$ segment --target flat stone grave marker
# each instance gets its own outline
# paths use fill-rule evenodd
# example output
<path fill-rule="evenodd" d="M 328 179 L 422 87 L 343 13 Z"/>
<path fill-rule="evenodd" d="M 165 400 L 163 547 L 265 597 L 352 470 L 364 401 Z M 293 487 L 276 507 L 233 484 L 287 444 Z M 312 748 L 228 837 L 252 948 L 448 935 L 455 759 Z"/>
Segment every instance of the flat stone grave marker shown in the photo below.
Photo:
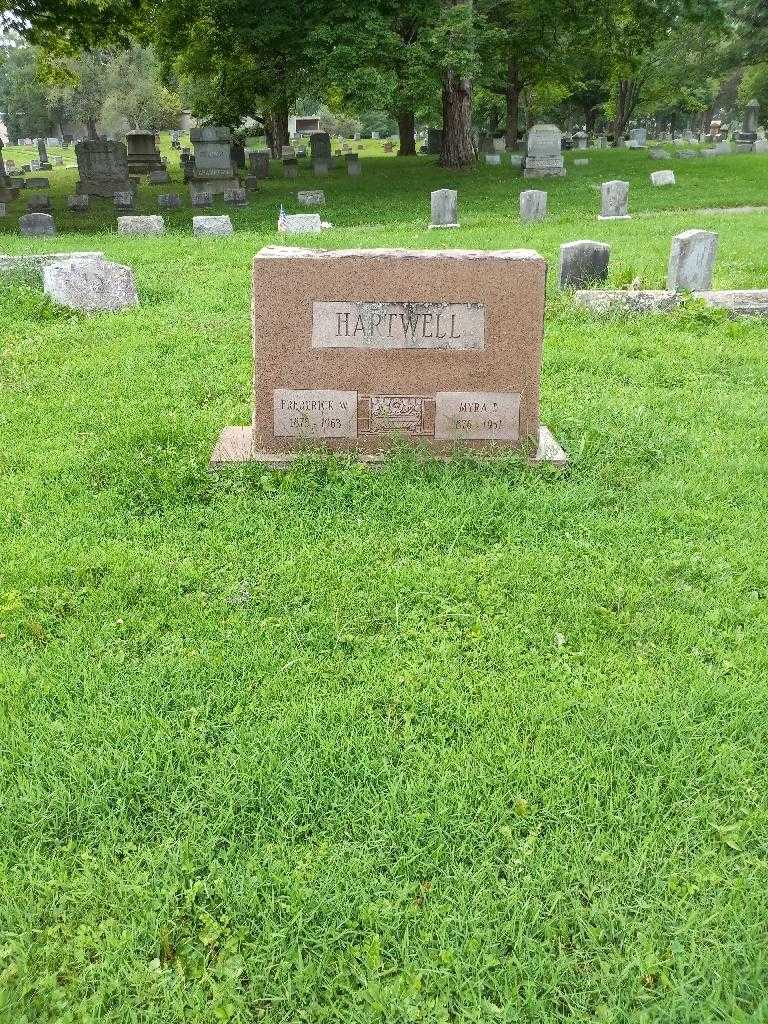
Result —
<path fill-rule="evenodd" d="M 213 197 L 211 192 L 199 191 L 191 194 L 190 198 L 192 206 L 198 208 L 205 208 L 213 206 Z"/>
<path fill-rule="evenodd" d="M 50 182 L 48 178 L 44 177 L 37 177 L 33 178 L 27 178 L 25 182 L 25 187 L 29 189 L 38 190 L 50 188 Z"/>
<path fill-rule="evenodd" d="M 283 226 L 281 229 L 284 233 L 294 234 L 319 233 L 322 229 L 322 222 L 319 214 L 286 214 L 283 219 Z"/>
<path fill-rule="evenodd" d="M 134 205 L 134 192 L 124 192 L 115 192 L 113 198 L 114 206 L 119 209 L 133 209 Z"/>
<path fill-rule="evenodd" d="M 24 236 L 53 236 L 57 234 L 55 223 L 51 215 L 44 213 L 27 213 L 22 216 L 19 221 L 20 233 Z"/>
<path fill-rule="evenodd" d="M 126 216 L 118 217 L 118 235 L 131 235 L 154 236 L 165 234 L 166 226 L 163 217 L 159 215 L 145 215 L 141 216 Z"/>
<path fill-rule="evenodd" d="M 228 215 L 219 215 L 217 216 L 197 216 L 193 217 L 193 233 L 196 237 L 211 236 L 228 236 L 233 234 L 234 230 L 231 219 Z"/>
<path fill-rule="evenodd" d="M 670 170 L 658 170 L 660 171 L 651 172 L 650 177 L 652 185 L 657 186 L 675 185 L 676 181 L 675 178 L 674 171 Z"/>
<path fill-rule="evenodd" d="M 73 258 L 46 264 L 42 271 L 44 293 L 56 304 L 88 313 L 104 311 L 111 312 L 137 306 L 139 302 L 133 272 L 129 267 L 99 259 Z"/>
<path fill-rule="evenodd" d="M 298 204 L 305 206 L 323 205 L 326 200 L 324 190 L 310 190 L 308 191 L 299 191 L 297 194 Z"/>
<path fill-rule="evenodd" d="M 692 229 L 674 236 L 671 246 L 667 277 L 667 289 L 672 292 L 687 291 L 708 291 L 711 287 L 719 237 L 717 233 L 702 230 Z"/>
<path fill-rule="evenodd" d="M 224 429 L 212 458 L 215 466 L 252 459 L 280 467 L 312 445 L 378 462 L 394 437 L 429 449 L 445 457 L 459 445 L 484 455 L 522 450 L 535 460 L 564 464 L 567 456 L 538 419 L 546 262 L 534 251 L 386 250 L 327 251 L 269 246 L 257 254 L 253 264 L 253 426 Z"/>
<path fill-rule="evenodd" d="M 446 189 L 442 189 L 431 192 L 431 221 L 429 225 L 429 229 L 458 228 L 458 194 L 456 190 Z"/>

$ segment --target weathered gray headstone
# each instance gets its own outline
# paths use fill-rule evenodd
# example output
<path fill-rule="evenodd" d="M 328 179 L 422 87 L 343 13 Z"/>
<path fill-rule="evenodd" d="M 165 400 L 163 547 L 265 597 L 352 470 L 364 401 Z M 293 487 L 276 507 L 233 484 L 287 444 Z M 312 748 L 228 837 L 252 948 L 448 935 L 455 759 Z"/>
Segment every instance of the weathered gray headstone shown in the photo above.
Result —
<path fill-rule="evenodd" d="M 127 153 L 129 173 L 139 175 L 143 175 L 161 167 L 161 156 L 156 144 L 156 138 L 153 132 L 134 130 L 126 133 Z"/>
<path fill-rule="evenodd" d="M 598 219 L 602 220 L 611 219 L 629 219 L 628 208 L 629 182 L 619 180 L 613 180 L 601 183 L 601 197 L 602 201 L 601 212 Z"/>
<path fill-rule="evenodd" d="M 329 173 L 330 165 L 329 159 L 321 158 L 313 160 L 313 169 L 315 176 L 324 176 Z"/>
<path fill-rule="evenodd" d="M 261 151 L 251 151 L 248 155 L 250 173 L 258 179 L 265 179 L 269 177 L 270 169 L 270 153 L 266 150 Z"/>
<path fill-rule="evenodd" d="M 501 162 L 501 155 L 497 152 L 492 153 L 486 153 L 484 158 L 486 165 L 499 166 Z"/>
<path fill-rule="evenodd" d="M 46 194 L 41 196 L 31 196 L 27 202 L 27 213 L 33 213 L 38 212 L 51 213 L 53 209 L 50 197 Z"/>
<path fill-rule="evenodd" d="M 210 192 L 202 191 L 191 194 L 191 206 L 199 208 L 210 207 L 213 203 L 213 197 Z"/>
<path fill-rule="evenodd" d="M 681 159 L 695 159 L 698 155 L 696 151 L 684 149 L 680 149 L 673 152 L 673 157 Z"/>
<path fill-rule="evenodd" d="M 346 165 L 348 176 L 361 176 L 362 172 L 362 163 L 359 159 L 348 160 L 347 158 Z"/>
<path fill-rule="evenodd" d="M 231 132 L 227 127 L 208 126 L 190 131 L 190 139 L 194 147 L 194 165 L 187 175 L 191 196 L 199 192 L 207 192 L 213 194 L 224 194 L 226 191 L 240 187 L 232 159 Z"/>
<path fill-rule="evenodd" d="M 588 240 L 579 240 L 562 245 L 560 249 L 558 282 L 560 288 L 584 288 L 593 283 L 606 281 L 610 254 L 610 246 L 604 243 Z"/>
<path fill-rule="evenodd" d="M 6 208 L 6 204 L 4 202 L 0 202 L 0 217 L 5 217 L 7 214 Z"/>
<path fill-rule="evenodd" d="M 310 143 L 312 161 L 321 160 L 331 161 L 331 140 L 328 132 L 314 132 L 310 137 Z"/>
<path fill-rule="evenodd" d="M 165 234 L 166 226 L 163 217 L 159 215 L 145 215 L 141 216 L 126 216 L 118 217 L 117 221 L 118 227 L 118 234 L 123 235 L 161 235 Z"/>
<path fill-rule="evenodd" d="M 574 134 L 574 145 L 577 150 L 584 150 L 588 149 L 589 141 L 589 135 L 584 131 L 580 131 Z"/>
<path fill-rule="evenodd" d="M 129 176 L 127 153 L 123 143 L 100 140 L 87 140 L 77 143 L 75 148 L 79 177 L 76 193 L 107 198 L 113 198 L 115 192 L 135 191 L 135 187 Z"/>
<path fill-rule="evenodd" d="M 547 208 L 547 192 L 539 190 L 525 190 L 520 193 L 520 218 L 522 222 L 533 222 L 541 220 L 546 216 Z"/>
<path fill-rule="evenodd" d="M 248 201 L 247 189 L 238 187 L 226 190 L 224 193 L 224 200 L 225 204 L 237 206 L 246 206 Z"/>
<path fill-rule="evenodd" d="M 652 185 L 659 186 L 674 185 L 676 183 L 674 171 L 670 170 L 660 170 L 652 172 L 651 171 L 650 178 Z"/>
<path fill-rule="evenodd" d="M 129 267 L 100 259 L 73 258 L 51 263 L 43 267 L 43 287 L 46 295 L 56 304 L 84 312 L 113 311 L 138 306 L 138 297 L 133 272 Z"/>
<path fill-rule="evenodd" d="M 150 184 L 168 184 L 170 181 L 170 177 L 167 169 L 161 167 L 151 171 L 149 179 Z"/>
<path fill-rule="evenodd" d="M 297 193 L 297 197 L 299 205 L 308 206 L 320 205 L 324 204 L 326 200 L 324 191 L 320 190 L 312 190 L 310 191 L 300 191 Z"/>
<path fill-rule="evenodd" d="M 647 141 L 647 129 L 643 127 L 638 127 L 630 130 L 629 135 L 629 140 L 635 144 L 633 148 L 640 148 L 645 146 Z"/>
<path fill-rule="evenodd" d="M 284 216 L 284 225 L 282 229 L 283 233 L 292 234 L 320 233 L 322 229 L 322 222 L 319 214 L 291 214 Z"/>
<path fill-rule="evenodd" d="M 589 165 L 589 158 L 578 158 L 573 160 L 574 166 L 585 166 Z"/>
<path fill-rule="evenodd" d="M 661 159 L 665 160 L 668 159 L 669 155 L 667 151 L 663 149 L 659 148 L 652 148 L 649 152 L 649 157 L 652 159 Z"/>
<path fill-rule="evenodd" d="M 73 195 L 68 197 L 67 204 L 67 209 L 72 212 L 86 212 L 89 210 L 90 198 L 86 193 L 82 195 Z"/>
<path fill-rule="evenodd" d="M 158 194 L 158 207 L 162 209 L 181 209 L 182 203 L 180 196 L 176 193 Z"/>
<path fill-rule="evenodd" d="M 116 191 L 113 196 L 113 201 L 115 208 L 122 209 L 132 210 L 134 206 L 135 195 L 133 191 Z"/>
<path fill-rule="evenodd" d="M 298 177 L 298 165 L 295 158 L 283 158 L 283 174 L 285 178 L 294 179 Z"/>
<path fill-rule="evenodd" d="M 26 178 L 25 185 L 26 189 L 39 190 L 50 188 L 50 182 L 48 178 L 44 177 L 37 177 L 33 178 Z"/>
<path fill-rule="evenodd" d="M 561 149 L 562 134 L 555 124 L 536 124 L 529 131 L 527 141 L 527 148 L 524 171 L 524 177 L 531 178 L 553 176 L 565 176 L 566 172 Z"/>
<path fill-rule="evenodd" d="M 51 236 L 56 235 L 56 227 L 52 216 L 45 213 L 27 213 L 21 217 L 19 221 L 20 233 L 25 236 Z"/>
<path fill-rule="evenodd" d="M 221 215 L 219 216 L 197 216 L 193 217 L 193 234 L 198 237 L 207 236 L 225 236 L 232 235 L 234 231 L 231 219 L 228 215 Z"/>
<path fill-rule="evenodd" d="M 431 219 L 430 228 L 458 228 L 458 194 L 456 190 L 448 189 L 441 189 L 431 192 Z"/>
<path fill-rule="evenodd" d="M 671 291 L 703 291 L 710 290 L 718 244 L 718 233 L 692 229 L 674 236 L 671 246 L 667 276 L 667 288 Z"/>

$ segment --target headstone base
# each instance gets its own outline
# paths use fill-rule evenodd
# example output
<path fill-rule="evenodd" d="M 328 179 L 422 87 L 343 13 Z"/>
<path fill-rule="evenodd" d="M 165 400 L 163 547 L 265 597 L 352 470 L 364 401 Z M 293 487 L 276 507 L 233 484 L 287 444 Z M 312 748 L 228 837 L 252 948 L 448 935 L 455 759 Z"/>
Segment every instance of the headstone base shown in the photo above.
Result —
<path fill-rule="evenodd" d="M 222 195 L 227 192 L 239 189 L 240 185 L 239 179 L 235 177 L 215 178 L 191 178 L 189 181 L 189 188 L 191 197 L 201 193 L 207 193 L 213 195 Z"/>
<path fill-rule="evenodd" d="M 209 469 L 215 470 L 234 465 L 240 465 L 253 462 L 274 469 L 286 469 L 303 457 L 303 453 L 271 452 L 258 452 L 254 449 L 252 428 L 248 426 L 223 428 L 210 459 Z M 539 429 L 538 447 L 527 454 L 527 461 L 534 466 L 547 464 L 557 467 L 567 467 L 568 455 L 548 428 L 542 424 Z M 384 452 L 370 454 L 360 452 L 350 456 L 355 462 L 375 468 L 382 467 L 387 457 Z M 508 449 L 495 455 L 471 451 L 482 462 L 509 455 Z M 445 462 L 450 457 L 431 452 L 431 456 Z"/>
<path fill-rule="evenodd" d="M 76 185 L 76 194 L 106 198 L 112 200 L 116 192 L 137 192 L 137 185 L 130 179 L 80 179 Z"/>

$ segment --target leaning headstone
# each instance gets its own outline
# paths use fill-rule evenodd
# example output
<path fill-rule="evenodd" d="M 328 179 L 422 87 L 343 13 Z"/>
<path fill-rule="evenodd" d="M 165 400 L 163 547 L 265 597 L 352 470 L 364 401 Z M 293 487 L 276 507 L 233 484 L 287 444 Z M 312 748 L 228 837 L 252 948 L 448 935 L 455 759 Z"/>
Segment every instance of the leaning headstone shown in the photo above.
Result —
<path fill-rule="evenodd" d="M 86 194 L 82 195 L 73 195 L 68 197 L 67 204 L 67 208 L 69 211 L 78 213 L 83 212 L 88 212 L 91 198 Z"/>
<path fill-rule="evenodd" d="M 581 289 L 593 283 L 606 281 L 610 254 L 610 245 L 590 240 L 581 240 L 564 244 L 560 247 L 558 280 L 560 289 L 570 288 Z"/>
<path fill-rule="evenodd" d="M 88 140 L 77 143 L 75 148 L 79 178 L 76 190 L 78 194 L 108 198 L 112 198 L 115 192 L 135 191 L 135 187 L 129 176 L 127 153 L 125 145 L 118 142 L 109 142 L 102 140 Z"/>
<path fill-rule="evenodd" d="M 393 440 L 430 448 L 437 456 L 448 456 L 458 445 L 484 456 L 517 450 L 538 462 L 566 463 L 566 455 L 539 420 L 539 401 L 546 263 L 537 253 L 527 250 L 492 252 L 387 250 L 326 251 L 269 246 L 253 262 L 254 416 L 250 427 L 224 429 L 211 461 L 214 467 L 253 459 L 274 466 L 286 465 L 311 444 L 376 463 Z"/>
<path fill-rule="evenodd" d="M 209 192 L 201 191 L 193 193 L 190 197 L 192 206 L 198 208 L 203 208 L 213 206 L 213 195 Z"/>
<path fill-rule="evenodd" d="M 620 180 L 614 180 L 601 183 L 601 211 L 598 220 L 629 219 L 628 208 L 629 182 Z"/>
<path fill-rule="evenodd" d="M 520 218 L 522 222 L 533 222 L 542 220 L 546 216 L 547 208 L 547 192 L 539 190 L 525 190 L 520 193 Z"/>
<path fill-rule="evenodd" d="M 159 215 L 145 215 L 141 216 L 123 216 L 117 218 L 118 234 L 123 235 L 138 235 L 153 236 L 165 234 L 166 226 L 163 217 Z"/>
<path fill-rule="evenodd" d="M 265 150 L 263 151 L 252 151 L 248 153 L 249 167 L 251 175 L 259 179 L 265 179 L 269 177 L 270 167 L 270 152 Z"/>
<path fill-rule="evenodd" d="M 134 207 L 135 194 L 131 191 L 120 191 L 114 193 L 113 198 L 114 206 L 118 209 L 123 209 L 132 210 Z"/>
<path fill-rule="evenodd" d="M 282 226 L 279 231 L 289 234 L 321 233 L 322 227 L 322 222 L 319 214 L 289 214 L 284 216 Z"/>
<path fill-rule="evenodd" d="M 158 207 L 162 209 L 181 209 L 182 203 L 180 196 L 176 193 L 158 194 Z"/>
<path fill-rule="evenodd" d="M 431 217 L 430 228 L 458 228 L 458 194 L 456 190 L 446 189 L 441 189 L 431 192 Z"/>
<path fill-rule="evenodd" d="M 197 216 L 193 217 L 193 233 L 196 237 L 211 236 L 225 236 L 232 235 L 234 231 L 231 219 L 228 215 L 221 215 L 219 216 Z"/>
<path fill-rule="evenodd" d="M 660 170 L 652 172 L 651 171 L 650 178 L 652 185 L 659 186 L 674 185 L 676 183 L 674 171 L 670 170 Z"/>
<path fill-rule="evenodd" d="M 103 311 L 113 312 L 138 305 L 138 297 L 133 272 L 129 267 L 100 259 L 73 258 L 51 263 L 43 267 L 43 286 L 45 294 L 58 305 L 88 313 Z"/>
<path fill-rule="evenodd" d="M 170 183 L 170 177 L 168 171 L 163 167 L 154 170 L 150 172 L 149 180 L 150 184 L 166 184 Z"/>
<path fill-rule="evenodd" d="M 141 130 L 134 130 L 126 133 L 127 153 L 129 174 L 140 175 L 147 174 L 161 167 L 161 158 L 154 133 Z"/>
<path fill-rule="evenodd" d="M 718 233 L 692 229 L 674 236 L 671 246 L 667 276 L 667 288 L 671 291 L 705 291 L 711 288 L 712 279 L 718 244 Z"/>
<path fill-rule="evenodd" d="M 524 168 L 524 178 L 531 178 L 553 176 L 565 176 L 566 172 L 561 149 L 561 142 L 562 136 L 560 130 L 554 124 L 536 124 L 529 131 L 527 141 L 527 150 Z"/>
<path fill-rule="evenodd" d="M 20 233 L 24 236 L 52 236 L 56 235 L 56 227 L 52 216 L 45 213 L 27 213 L 22 216 L 19 221 Z"/>
<path fill-rule="evenodd" d="M 325 193 L 321 190 L 314 190 L 310 191 L 300 191 L 297 193 L 298 205 L 308 206 L 321 205 L 325 203 Z"/>

